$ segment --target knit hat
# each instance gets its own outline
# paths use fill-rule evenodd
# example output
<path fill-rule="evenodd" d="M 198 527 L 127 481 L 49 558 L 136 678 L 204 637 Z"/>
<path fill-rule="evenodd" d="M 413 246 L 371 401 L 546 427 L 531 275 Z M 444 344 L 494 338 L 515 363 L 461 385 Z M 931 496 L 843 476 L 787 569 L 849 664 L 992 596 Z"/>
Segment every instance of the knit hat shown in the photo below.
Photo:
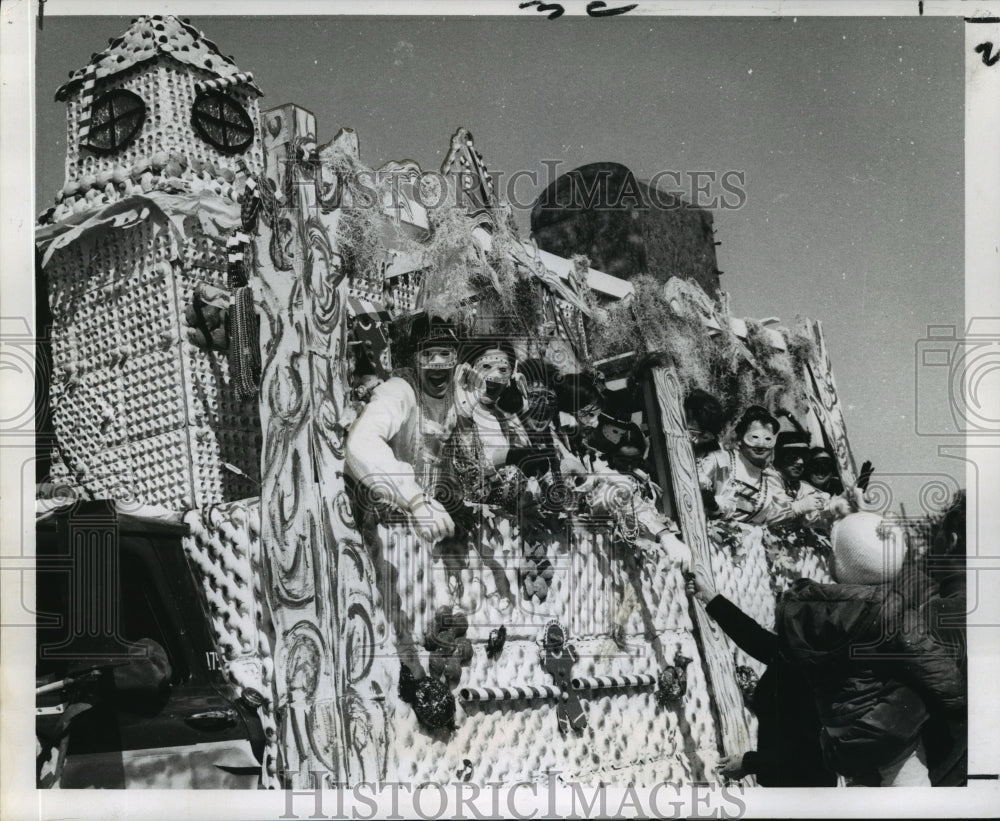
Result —
<path fill-rule="evenodd" d="M 834 524 L 832 531 L 832 544 L 834 560 L 833 572 L 838 583 L 853 584 L 879 584 L 893 580 L 901 569 L 906 552 L 903 530 L 886 522 L 880 515 L 868 511 L 849 515 Z"/>

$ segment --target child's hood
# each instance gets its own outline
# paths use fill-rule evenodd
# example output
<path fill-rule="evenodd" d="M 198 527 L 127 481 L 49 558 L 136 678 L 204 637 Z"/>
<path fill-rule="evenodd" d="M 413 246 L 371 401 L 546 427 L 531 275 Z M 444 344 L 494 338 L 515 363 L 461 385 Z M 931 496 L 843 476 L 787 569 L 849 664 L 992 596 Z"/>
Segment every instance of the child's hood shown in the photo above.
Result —
<path fill-rule="evenodd" d="M 891 634 L 891 591 L 884 585 L 821 584 L 807 580 L 799 580 L 782 596 L 776 626 L 782 651 L 791 662 L 823 664 L 831 661 L 833 657 L 850 659 L 851 651 L 873 646 Z"/>

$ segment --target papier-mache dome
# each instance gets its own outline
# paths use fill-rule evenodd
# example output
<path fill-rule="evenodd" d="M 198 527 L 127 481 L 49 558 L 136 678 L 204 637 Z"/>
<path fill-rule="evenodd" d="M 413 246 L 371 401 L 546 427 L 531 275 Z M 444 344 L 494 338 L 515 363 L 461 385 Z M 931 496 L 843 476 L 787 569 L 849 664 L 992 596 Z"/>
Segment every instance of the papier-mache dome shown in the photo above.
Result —
<path fill-rule="evenodd" d="M 253 83 L 252 74 L 242 72 L 231 58 L 223 55 L 216 44 L 187 22 L 172 15 L 139 16 L 124 34 L 111 40 L 105 50 L 93 54 L 88 65 L 71 73 L 70 79 L 56 91 L 56 100 L 65 100 L 67 95 L 82 85 L 89 71 L 93 71 L 96 80 L 105 79 L 159 56 L 166 55 L 180 62 L 205 71 L 221 79 L 242 81 L 259 93 L 260 89 Z"/>

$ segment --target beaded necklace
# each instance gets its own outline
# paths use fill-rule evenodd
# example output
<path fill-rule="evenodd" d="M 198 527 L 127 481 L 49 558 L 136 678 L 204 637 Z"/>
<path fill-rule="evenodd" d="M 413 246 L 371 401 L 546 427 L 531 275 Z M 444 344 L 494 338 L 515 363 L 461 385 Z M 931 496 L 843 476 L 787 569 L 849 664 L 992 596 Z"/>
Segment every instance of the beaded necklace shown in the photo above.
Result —
<path fill-rule="evenodd" d="M 768 489 L 764 474 L 764 469 L 761 469 L 756 487 L 752 484 L 736 477 L 736 473 L 738 450 L 734 449 L 729 451 L 730 465 L 730 480 L 750 490 L 753 495 L 738 494 L 744 498 L 759 498 L 759 503 L 750 511 L 746 517 L 747 520 L 752 519 L 765 509 L 768 498 Z"/>

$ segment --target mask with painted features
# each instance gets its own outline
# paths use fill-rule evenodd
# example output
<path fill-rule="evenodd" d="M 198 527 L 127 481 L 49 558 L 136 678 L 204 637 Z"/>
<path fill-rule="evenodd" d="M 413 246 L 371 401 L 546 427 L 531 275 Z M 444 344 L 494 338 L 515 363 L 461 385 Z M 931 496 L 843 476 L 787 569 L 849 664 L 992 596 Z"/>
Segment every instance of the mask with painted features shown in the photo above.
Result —
<path fill-rule="evenodd" d="M 417 370 L 421 391 L 427 395 L 436 398 L 441 398 L 448 392 L 457 362 L 457 353 L 454 348 L 443 345 L 428 345 L 419 350 L 416 358 Z"/>
<path fill-rule="evenodd" d="M 776 434 L 770 427 L 755 420 L 749 426 L 744 434 L 739 446 L 740 452 L 746 460 L 756 467 L 761 468 L 766 467 L 774 450 L 776 439 Z"/>
<path fill-rule="evenodd" d="M 473 361 L 472 366 L 473 374 L 484 382 L 484 394 L 482 400 L 488 404 L 494 403 L 510 382 L 513 371 L 513 364 L 508 354 L 500 349 L 490 349 L 485 351 Z"/>
<path fill-rule="evenodd" d="M 597 427 L 601 410 L 600 404 L 595 403 L 591 403 L 577 410 L 575 416 L 576 421 L 580 428 L 585 429 L 592 429 Z"/>
<path fill-rule="evenodd" d="M 522 415 L 522 421 L 526 428 L 534 432 L 540 432 L 546 430 L 555 419 L 558 413 L 556 391 L 543 382 L 529 382 L 526 386 L 525 409 Z"/>

